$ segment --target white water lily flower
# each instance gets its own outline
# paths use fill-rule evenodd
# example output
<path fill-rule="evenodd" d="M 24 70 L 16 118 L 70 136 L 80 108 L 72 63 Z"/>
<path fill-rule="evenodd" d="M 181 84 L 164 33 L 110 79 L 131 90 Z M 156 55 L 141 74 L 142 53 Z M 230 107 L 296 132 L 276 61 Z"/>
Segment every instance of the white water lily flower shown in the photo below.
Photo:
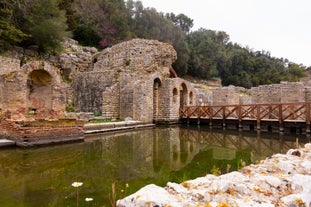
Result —
<path fill-rule="evenodd" d="M 83 183 L 81 182 L 73 182 L 72 185 L 74 187 L 79 187 L 83 185 Z"/>
<path fill-rule="evenodd" d="M 93 198 L 85 198 L 85 201 L 88 202 L 93 201 Z"/>

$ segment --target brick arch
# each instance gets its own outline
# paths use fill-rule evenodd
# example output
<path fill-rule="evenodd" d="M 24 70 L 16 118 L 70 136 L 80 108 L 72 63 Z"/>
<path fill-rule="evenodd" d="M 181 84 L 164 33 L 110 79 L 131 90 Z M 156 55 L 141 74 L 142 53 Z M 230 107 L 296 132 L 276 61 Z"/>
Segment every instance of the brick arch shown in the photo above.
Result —
<path fill-rule="evenodd" d="M 42 69 L 38 69 L 40 70 L 32 70 L 28 75 L 27 81 L 28 95 L 28 107 L 34 114 L 37 110 L 42 109 L 52 109 L 52 93 L 53 95 L 52 89 L 53 91 L 52 82 L 52 77 L 50 73 Z"/>
<path fill-rule="evenodd" d="M 59 117 L 62 117 L 64 113 L 66 104 L 66 95 L 64 90 L 62 90 L 64 87 L 61 77 L 59 69 L 48 63 L 44 61 L 34 61 L 26 64 L 22 66 L 23 76 L 26 83 L 25 98 L 25 105 L 28 115 L 32 114 L 34 118 L 43 119 Z"/>
<path fill-rule="evenodd" d="M 189 105 L 193 105 L 194 103 L 194 95 L 192 91 L 190 91 L 189 94 Z"/>
<path fill-rule="evenodd" d="M 160 94 L 160 89 L 162 84 L 160 78 L 155 78 L 153 82 L 153 119 L 156 120 L 158 118 L 159 114 L 159 110 Z"/>
<path fill-rule="evenodd" d="M 178 92 L 177 88 L 173 88 L 173 92 L 172 90 L 173 96 L 173 103 L 176 104 L 178 99 Z"/>
<path fill-rule="evenodd" d="M 183 107 L 188 105 L 188 88 L 186 84 L 184 83 L 183 82 L 180 86 L 180 107 L 183 108 Z"/>
<path fill-rule="evenodd" d="M 61 81 L 61 78 L 60 71 L 55 68 L 55 67 L 44 61 L 33 61 L 23 65 L 22 70 L 28 75 L 33 71 L 41 70 L 45 71 L 50 74 L 50 75 L 52 79 L 51 84 L 57 83 L 58 85 Z"/>

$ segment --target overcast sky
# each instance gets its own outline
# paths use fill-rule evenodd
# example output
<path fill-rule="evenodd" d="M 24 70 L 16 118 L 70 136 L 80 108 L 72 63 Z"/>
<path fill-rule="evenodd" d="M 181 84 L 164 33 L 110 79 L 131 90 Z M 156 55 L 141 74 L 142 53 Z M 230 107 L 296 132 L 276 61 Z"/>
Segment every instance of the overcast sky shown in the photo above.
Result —
<path fill-rule="evenodd" d="M 176 15 L 182 13 L 194 20 L 194 24 L 193 31 L 201 28 L 210 29 L 218 31 L 224 31 L 230 36 L 230 40 L 239 44 L 244 47 L 247 46 L 255 51 L 260 50 L 269 51 L 273 57 L 279 57 L 287 58 L 293 62 L 307 66 L 311 66 L 311 0 L 142 0 L 144 7 L 153 7 L 159 12 L 172 12 Z"/>

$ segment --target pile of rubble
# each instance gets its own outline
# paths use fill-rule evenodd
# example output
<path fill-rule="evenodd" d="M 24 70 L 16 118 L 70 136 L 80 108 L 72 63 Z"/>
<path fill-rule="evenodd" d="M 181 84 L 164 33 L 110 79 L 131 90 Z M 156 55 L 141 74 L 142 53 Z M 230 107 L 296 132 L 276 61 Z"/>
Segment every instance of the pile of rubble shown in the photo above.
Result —
<path fill-rule="evenodd" d="M 164 188 L 152 184 L 144 187 L 135 193 L 117 202 L 117 207 L 162 206 L 168 206 L 175 207 L 179 206 L 196 207 L 222 207 L 237 206 L 241 207 L 252 206 L 264 206 L 268 207 L 272 206 L 311 207 L 311 144 L 309 143 L 303 148 L 290 150 L 285 154 L 276 154 L 256 165 L 252 165 L 245 167 L 239 171 L 235 171 L 221 176 L 209 175 L 178 184 L 169 182 Z"/>

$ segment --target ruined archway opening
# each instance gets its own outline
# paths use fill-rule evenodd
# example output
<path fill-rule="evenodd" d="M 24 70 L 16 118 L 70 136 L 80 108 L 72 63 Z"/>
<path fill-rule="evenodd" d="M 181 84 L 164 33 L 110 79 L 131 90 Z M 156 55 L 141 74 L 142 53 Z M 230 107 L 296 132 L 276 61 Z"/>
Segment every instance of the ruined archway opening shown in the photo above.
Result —
<path fill-rule="evenodd" d="M 188 91 L 187 87 L 185 83 L 182 83 L 180 89 L 180 107 L 182 108 L 188 105 Z"/>
<path fill-rule="evenodd" d="M 160 92 L 161 82 L 159 78 L 157 78 L 154 80 L 153 89 L 153 118 L 154 120 L 158 118 L 159 114 L 159 106 Z"/>
<path fill-rule="evenodd" d="M 193 94 L 192 90 L 189 94 L 189 104 L 190 106 L 193 105 Z"/>
<path fill-rule="evenodd" d="M 47 71 L 43 70 L 33 70 L 28 76 L 27 82 L 28 90 L 28 108 L 33 112 L 35 112 L 40 109 L 44 108 L 51 109 L 52 107 L 52 76 Z"/>
<path fill-rule="evenodd" d="M 178 92 L 177 88 L 174 88 L 173 91 L 173 102 L 174 104 L 178 103 L 177 100 L 178 102 L 178 98 L 177 95 L 178 97 Z"/>

